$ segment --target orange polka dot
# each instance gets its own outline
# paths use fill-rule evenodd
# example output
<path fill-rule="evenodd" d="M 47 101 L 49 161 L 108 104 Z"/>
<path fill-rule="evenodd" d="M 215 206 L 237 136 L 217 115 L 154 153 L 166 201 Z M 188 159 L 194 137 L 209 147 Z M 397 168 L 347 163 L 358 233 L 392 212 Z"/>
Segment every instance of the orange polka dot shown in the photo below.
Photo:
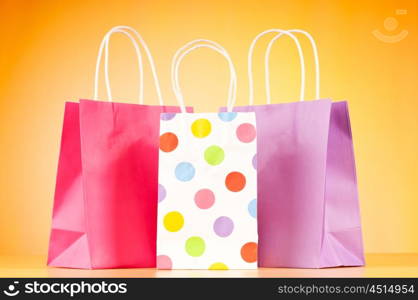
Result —
<path fill-rule="evenodd" d="M 242 173 L 238 172 L 232 172 L 227 175 L 225 180 L 225 184 L 228 189 L 229 190 L 233 192 L 238 192 L 242 190 L 245 186 L 246 182 L 246 178 L 245 177 Z"/>
<path fill-rule="evenodd" d="M 252 263 L 257 261 L 257 243 L 253 242 L 249 242 L 245 244 L 244 244 L 241 249 L 241 256 L 245 262 Z"/>
<path fill-rule="evenodd" d="M 160 149 L 165 152 L 170 152 L 174 150 L 175 150 L 178 145 L 178 140 L 177 136 L 174 133 L 168 132 L 163 134 L 160 137 Z"/>

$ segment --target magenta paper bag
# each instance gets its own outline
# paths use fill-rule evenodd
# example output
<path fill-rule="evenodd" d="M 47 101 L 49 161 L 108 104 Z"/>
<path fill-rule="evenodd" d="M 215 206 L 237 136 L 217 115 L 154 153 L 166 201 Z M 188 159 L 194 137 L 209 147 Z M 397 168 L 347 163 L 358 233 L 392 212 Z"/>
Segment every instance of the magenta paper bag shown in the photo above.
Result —
<path fill-rule="evenodd" d="M 270 267 L 321 268 L 327 267 L 364 265 L 364 259 L 353 146 L 347 102 L 331 102 L 331 100 L 315 100 L 317 101 L 237 107 L 235 111 L 256 113 L 258 145 L 256 162 L 258 175 L 258 201 L 259 267 Z M 284 31 L 274 31 L 288 35 Z M 305 98 L 301 92 L 301 99 Z"/>
<path fill-rule="evenodd" d="M 178 107 L 152 106 L 84 100 L 79 103 L 66 102 L 54 202 L 48 259 L 48 266 L 91 269 L 112 268 L 155 267 L 156 261 L 156 229 L 158 186 L 158 158 L 160 114 L 166 112 L 180 112 Z M 118 27 L 108 33 L 103 41 L 107 42 L 108 38 L 112 32 L 122 32 Z"/>

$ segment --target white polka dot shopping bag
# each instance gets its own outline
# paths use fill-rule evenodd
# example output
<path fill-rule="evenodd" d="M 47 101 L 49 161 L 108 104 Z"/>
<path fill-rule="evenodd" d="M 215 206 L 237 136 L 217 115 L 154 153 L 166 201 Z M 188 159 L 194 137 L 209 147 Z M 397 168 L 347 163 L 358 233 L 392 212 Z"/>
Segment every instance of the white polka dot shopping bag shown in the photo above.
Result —
<path fill-rule="evenodd" d="M 160 131 L 158 219 L 157 232 L 157 268 L 162 269 L 257 269 L 257 199 L 256 144 L 256 129 L 255 114 L 251 112 L 231 112 L 236 92 L 236 77 L 233 65 L 226 51 L 218 44 L 205 40 L 195 40 L 180 48 L 173 60 L 173 88 L 182 108 L 182 113 L 161 113 Z M 231 71 L 231 83 L 229 93 L 229 111 L 221 113 L 186 113 L 183 100 L 178 83 L 178 71 L 180 62 L 190 51 L 202 47 L 208 47 L 227 57 Z"/>

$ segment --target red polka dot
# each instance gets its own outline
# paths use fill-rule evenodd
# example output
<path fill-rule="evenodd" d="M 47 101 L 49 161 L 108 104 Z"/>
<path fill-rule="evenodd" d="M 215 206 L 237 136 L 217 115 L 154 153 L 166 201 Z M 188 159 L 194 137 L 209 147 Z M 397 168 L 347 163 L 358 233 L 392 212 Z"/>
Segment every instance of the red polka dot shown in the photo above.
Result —
<path fill-rule="evenodd" d="M 157 257 L 157 269 L 172 269 L 172 262 L 170 258 L 166 255 L 160 255 L 158 256 Z"/>
<path fill-rule="evenodd" d="M 174 150 L 175 150 L 178 145 L 178 140 L 177 136 L 174 133 L 168 132 L 163 134 L 160 137 L 160 149 L 165 152 L 170 152 Z"/>
<path fill-rule="evenodd" d="M 243 260 L 249 263 L 252 263 L 257 261 L 257 243 L 253 242 L 248 242 L 241 247 L 241 256 Z"/>
<path fill-rule="evenodd" d="M 238 139 L 242 142 L 247 143 L 251 142 L 255 139 L 256 135 L 256 130 L 254 126 L 252 124 L 248 123 L 243 123 L 237 128 L 236 132 Z"/>
<path fill-rule="evenodd" d="M 226 176 L 225 183 L 227 189 L 233 192 L 238 192 L 242 190 L 245 187 L 246 183 L 246 179 L 244 175 L 242 173 L 238 172 L 231 172 Z"/>

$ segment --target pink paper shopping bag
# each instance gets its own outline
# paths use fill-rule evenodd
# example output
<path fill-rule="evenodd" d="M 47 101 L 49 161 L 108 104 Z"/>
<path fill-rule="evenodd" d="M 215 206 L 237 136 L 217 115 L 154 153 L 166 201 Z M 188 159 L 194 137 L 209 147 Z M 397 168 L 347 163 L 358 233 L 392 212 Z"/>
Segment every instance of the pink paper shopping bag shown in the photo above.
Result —
<path fill-rule="evenodd" d="M 357 266 L 364 265 L 364 259 L 353 146 L 347 102 L 333 102 L 327 99 L 304 102 L 304 92 L 305 72 L 303 53 L 298 41 L 290 32 L 304 33 L 311 40 L 315 55 L 317 80 L 317 98 L 319 98 L 319 68 L 315 43 L 309 34 L 300 30 L 268 30 L 258 35 L 251 45 L 249 55 L 250 106 L 236 107 L 235 111 L 252 111 L 256 112 L 258 141 L 257 158 L 258 182 L 258 206 L 259 266 L 266 267 L 318 268 L 342 266 Z M 268 46 L 265 58 L 267 96 L 270 104 L 268 69 L 268 59 L 273 42 L 283 34 L 289 36 L 296 42 L 301 60 L 302 78 L 301 101 L 293 103 L 258 105 L 253 106 L 252 64 L 251 63 L 253 50 L 258 38 L 269 32 L 278 33 Z"/>
<path fill-rule="evenodd" d="M 84 100 L 79 103 L 66 102 L 65 108 L 60 157 L 59 158 L 48 259 L 48 266 L 91 269 L 110 268 L 155 267 L 156 261 L 156 221 L 158 189 L 158 153 L 160 112 L 180 112 L 178 107 L 153 106 Z M 107 52 L 109 37 L 115 32 L 125 33 L 133 43 L 140 59 L 139 48 L 129 30 L 135 34 L 141 42 L 148 56 L 161 105 L 162 101 L 159 86 L 152 58 L 146 45 L 136 31 L 124 26 L 117 26 L 107 33 L 101 44 L 96 69 L 95 98 L 97 98 L 97 79 L 103 47 Z M 109 101 L 111 97 L 108 81 L 106 52 L 105 69 L 106 79 Z M 142 89 L 139 100 L 142 104 Z M 138 66 L 142 67 L 142 60 Z M 140 71 L 142 81 L 142 69 Z"/>

